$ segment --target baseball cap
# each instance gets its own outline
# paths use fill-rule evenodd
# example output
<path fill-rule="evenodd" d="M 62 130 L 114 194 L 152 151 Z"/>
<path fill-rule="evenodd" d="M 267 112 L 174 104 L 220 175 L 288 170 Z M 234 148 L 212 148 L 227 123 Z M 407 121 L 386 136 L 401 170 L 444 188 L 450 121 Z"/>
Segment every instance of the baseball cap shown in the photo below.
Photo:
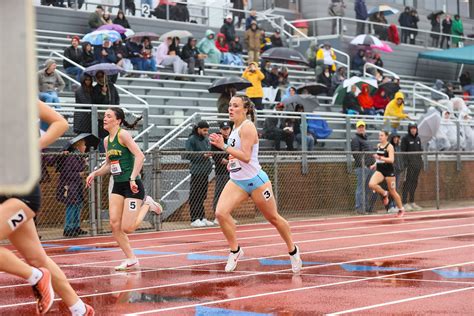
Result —
<path fill-rule="evenodd" d="M 207 121 L 203 120 L 201 121 L 199 121 L 197 125 L 198 128 L 209 128 L 209 125 Z"/>
<path fill-rule="evenodd" d="M 220 121 L 219 128 L 222 129 L 231 128 L 231 126 L 229 122 L 227 121 L 222 121 L 221 123 Z"/>
<path fill-rule="evenodd" d="M 356 126 L 357 128 L 361 126 L 364 126 L 365 128 L 366 124 L 363 120 L 359 120 L 356 124 Z"/>

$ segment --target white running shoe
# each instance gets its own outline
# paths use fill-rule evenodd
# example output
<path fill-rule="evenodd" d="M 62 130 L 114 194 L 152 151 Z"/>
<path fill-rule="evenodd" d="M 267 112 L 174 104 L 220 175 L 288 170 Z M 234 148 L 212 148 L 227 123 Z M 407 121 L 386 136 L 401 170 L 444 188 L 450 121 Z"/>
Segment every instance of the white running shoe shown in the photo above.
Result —
<path fill-rule="evenodd" d="M 200 221 L 206 225 L 204 226 L 215 226 L 215 224 L 211 221 L 210 221 L 205 218 Z"/>
<path fill-rule="evenodd" d="M 139 262 L 137 258 L 133 259 L 127 259 L 123 261 L 120 265 L 115 267 L 114 269 L 117 271 L 124 271 L 132 269 L 135 269 L 139 267 Z"/>
<path fill-rule="evenodd" d="M 300 256 L 300 251 L 299 247 L 295 245 L 295 247 L 297 250 L 295 254 L 294 255 L 290 255 L 291 264 L 293 273 L 299 273 L 302 267 L 302 260 Z"/>
<path fill-rule="evenodd" d="M 404 211 L 411 211 L 413 210 L 412 206 L 408 203 L 404 205 L 403 204 L 403 208 L 406 210 Z"/>
<path fill-rule="evenodd" d="M 197 219 L 190 224 L 193 227 L 204 227 L 207 225 L 200 220 L 201 219 Z"/>
<path fill-rule="evenodd" d="M 234 271 L 237 265 L 238 260 L 244 255 L 244 252 L 242 248 L 240 248 L 240 250 L 236 253 L 234 253 L 230 252 L 229 255 L 227 263 L 225 267 L 225 271 L 227 272 L 231 272 Z"/>
<path fill-rule="evenodd" d="M 423 210 L 423 208 L 415 203 L 411 203 L 411 206 L 412 210 L 417 211 Z"/>
<path fill-rule="evenodd" d="M 216 218 L 213 222 L 214 224 L 219 226 L 220 225 L 218 219 Z M 233 218 L 232 217 L 234 224 L 238 224 L 238 221 Z"/>
<path fill-rule="evenodd" d="M 388 213 L 396 213 L 398 212 L 398 208 L 396 207 L 392 207 L 388 209 L 387 212 Z"/>
<path fill-rule="evenodd" d="M 159 215 L 162 213 L 163 209 L 161 205 L 157 202 L 150 196 L 146 196 L 144 203 L 147 205 L 149 205 L 149 209 L 156 214 Z"/>

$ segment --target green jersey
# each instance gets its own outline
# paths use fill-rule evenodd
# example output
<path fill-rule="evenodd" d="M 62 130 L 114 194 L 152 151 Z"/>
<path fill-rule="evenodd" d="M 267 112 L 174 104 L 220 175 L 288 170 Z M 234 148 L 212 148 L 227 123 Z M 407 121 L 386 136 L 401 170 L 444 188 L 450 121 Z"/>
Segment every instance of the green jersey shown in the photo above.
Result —
<path fill-rule="evenodd" d="M 107 149 L 107 156 L 109 160 L 111 168 L 111 172 L 114 178 L 114 182 L 128 182 L 131 176 L 133 170 L 134 162 L 134 156 L 127 147 L 121 144 L 119 140 L 119 134 L 122 129 L 119 129 L 114 139 L 111 142 L 109 134 Z"/>

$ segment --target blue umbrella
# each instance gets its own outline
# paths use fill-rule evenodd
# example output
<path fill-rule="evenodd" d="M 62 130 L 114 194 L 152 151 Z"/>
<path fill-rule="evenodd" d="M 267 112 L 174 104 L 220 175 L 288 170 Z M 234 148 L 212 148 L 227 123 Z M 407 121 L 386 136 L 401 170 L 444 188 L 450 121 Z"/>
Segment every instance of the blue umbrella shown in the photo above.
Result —
<path fill-rule="evenodd" d="M 368 15 L 370 15 L 374 14 L 378 12 L 384 13 L 385 16 L 396 14 L 400 11 L 387 5 L 379 5 L 373 8 L 368 11 Z"/>
<path fill-rule="evenodd" d="M 82 39 L 83 42 L 88 42 L 92 45 L 102 45 L 105 39 L 110 40 L 108 41 L 114 42 L 118 40 L 122 40 L 120 35 L 117 31 L 111 30 L 97 30 L 92 32 L 85 35 Z"/>
<path fill-rule="evenodd" d="M 101 63 L 86 68 L 83 72 L 92 76 L 95 76 L 97 72 L 102 71 L 103 71 L 105 75 L 116 75 L 116 74 L 125 72 L 125 70 L 115 64 L 111 63 Z"/>

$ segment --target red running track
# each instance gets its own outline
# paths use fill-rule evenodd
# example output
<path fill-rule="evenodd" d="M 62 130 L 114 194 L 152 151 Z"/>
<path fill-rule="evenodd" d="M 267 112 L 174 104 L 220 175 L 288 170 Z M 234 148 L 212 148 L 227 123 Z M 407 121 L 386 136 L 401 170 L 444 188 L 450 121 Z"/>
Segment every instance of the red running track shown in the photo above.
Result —
<path fill-rule="evenodd" d="M 238 238 L 246 254 L 234 273 L 223 272 L 228 249 L 219 228 L 211 228 L 135 234 L 131 236 L 132 245 L 137 252 L 141 265 L 140 270 L 127 273 L 117 273 L 112 268 L 123 260 L 123 255 L 110 237 L 94 237 L 51 241 L 46 244 L 46 251 L 62 268 L 83 300 L 94 306 L 98 315 L 228 315 L 239 312 L 243 315 L 312 315 L 325 314 L 390 315 L 394 314 L 441 315 L 469 315 L 474 309 L 474 207 L 439 211 L 412 212 L 402 219 L 384 215 L 291 221 L 293 236 L 300 248 L 305 266 L 299 275 L 291 273 L 285 246 L 274 228 L 267 224 L 243 225 L 238 227 Z M 0 315 L 29 315 L 34 313 L 34 302 L 30 288 L 22 280 L 0 272 Z M 68 315 L 67 309 L 59 300 L 52 308 L 51 315 Z"/>

